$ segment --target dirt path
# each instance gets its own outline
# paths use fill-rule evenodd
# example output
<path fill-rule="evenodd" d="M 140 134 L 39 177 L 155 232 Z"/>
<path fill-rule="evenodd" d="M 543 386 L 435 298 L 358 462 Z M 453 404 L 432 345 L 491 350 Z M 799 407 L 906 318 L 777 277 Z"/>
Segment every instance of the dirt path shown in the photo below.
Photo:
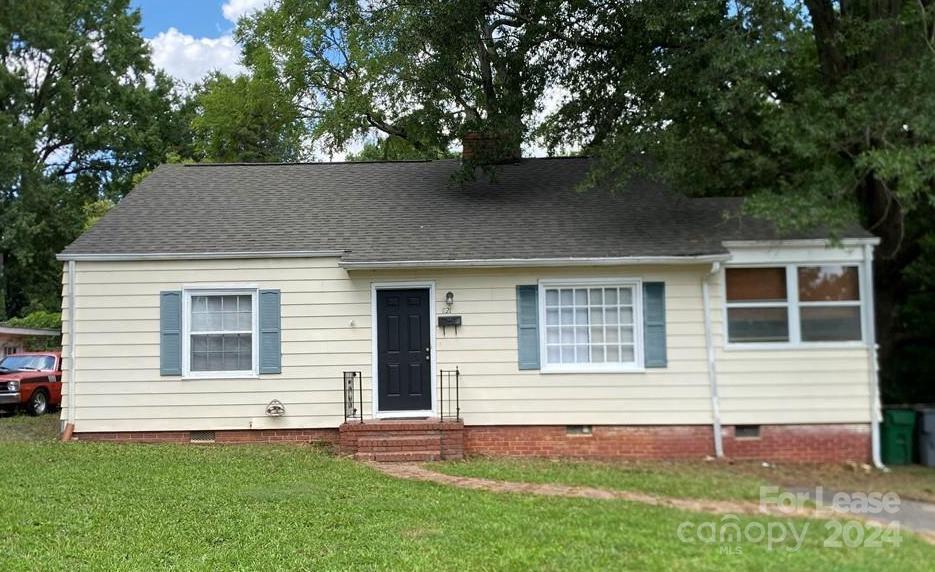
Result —
<path fill-rule="evenodd" d="M 411 463 L 368 463 L 373 467 L 387 475 L 397 478 L 430 482 L 470 489 L 504 493 L 516 493 L 558 497 L 612 500 L 621 500 L 689 511 L 716 514 L 759 515 L 810 518 L 829 518 L 828 512 L 820 512 L 811 508 L 781 509 L 775 505 L 761 506 L 758 502 L 693 499 L 660 496 L 637 492 L 555 484 L 526 483 L 447 475 L 433 471 L 419 464 Z M 928 542 L 935 544 L 935 533 L 924 530 L 915 530 L 917 534 Z M 849 513 L 841 513 L 842 517 L 860 519 L 875 522 L 860 515 Z"/>

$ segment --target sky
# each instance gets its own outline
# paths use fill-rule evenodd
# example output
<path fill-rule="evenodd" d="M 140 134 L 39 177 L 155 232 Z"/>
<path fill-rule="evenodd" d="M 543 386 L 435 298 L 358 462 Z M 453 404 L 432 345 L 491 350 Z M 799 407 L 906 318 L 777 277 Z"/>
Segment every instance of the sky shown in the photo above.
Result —
<path fill-rule="evenodd" d="M 271 0 L 131 0 L 131 7 L 141 10 L 143 35 L 151 46 L 154 65 L 179 79 L 189 82 L 199 81 L 206 73 L 215 70 L 233 74 L 244 71 L 239 64 L 240 50 L 233 40 L 232 35 L 237 19 L 268 4 Z"/>

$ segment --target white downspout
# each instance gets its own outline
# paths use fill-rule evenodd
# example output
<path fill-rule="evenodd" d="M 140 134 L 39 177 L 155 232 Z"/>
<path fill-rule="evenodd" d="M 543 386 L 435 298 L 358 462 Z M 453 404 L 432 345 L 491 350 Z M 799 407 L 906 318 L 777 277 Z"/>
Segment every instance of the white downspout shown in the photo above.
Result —
<path fill-rule="evenodd" d="M 880 401 L 879 378 L 878 347 L 876 342 L 875 323 L 875 301 L 873 279 L 873 245 L 868 244 L 864 246 L 864 274 L 866 298 L 866 322 L 865 327 L 868 346 L 870 397 L 871 430 L 872 448 L 872 462 L 876 468 L 885 471 L 890 470 L 882 463 L 881 452 L 880 423 Z"/>
<path fill-rule="evenodd" d="M 720 262 L 713 262 L 710 270 L 702 279 L 702 287 L 705 339 L 707 354 L 707 366 L 711 397 L 715 454 L 718 459 L 724 457 L 721 429 L 721 417 L 720 413 L 715 352 L 713 340 L 709 286 L 709 281 L 720 272 Z"/>
<path fill-rule="evenodd" d="M 76 261 L 68 260 L 68 305 L 69 345 L 68 392 L 68 402 L 67 421 L 62 436 L 62 441 L 70 440 L 74 431 L 76 414 L 75 400 L 76 392 L 76 358 L 75 289 Z"/>

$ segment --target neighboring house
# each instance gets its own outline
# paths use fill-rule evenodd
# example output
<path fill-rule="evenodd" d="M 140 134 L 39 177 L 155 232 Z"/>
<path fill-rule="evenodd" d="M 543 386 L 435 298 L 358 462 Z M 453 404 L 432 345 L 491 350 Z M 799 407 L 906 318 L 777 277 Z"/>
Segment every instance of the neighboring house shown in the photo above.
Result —
<path fill-rule="evenodd" d="M 24 328 L 0 326 L 0 357 L 39 348 L 33 346 L 31 342 L 35 337 L 46 338 L 53 338 L 62 335 L 58 330 L 35 328 Z"/>
<path fill-rule="evenodd" d="M 859 229 L 833 243 L 820 232 L 778 239 L 769 223 L 726 216 L 739 208 L 737 199 L 687 199 L 639 177 L 623 192 L 577 190 L 591 163 L 583 158 L 527 159 L 496 167 L 492 181 L 456 182 L 459 161 L 256 165 L 166 165 L 159 168 L 94 227 L 63 251 L 66 398 L 63 413 L 79 439 L 203 441 L 329 440 L 365 458 L 412 459 L 469 453 L 597 457 L 703 457 L 721 451 L 728 457 L 826 461 L 870 460 L 878 410 L 872 307 L 871 258 L 876 239 Z"/>

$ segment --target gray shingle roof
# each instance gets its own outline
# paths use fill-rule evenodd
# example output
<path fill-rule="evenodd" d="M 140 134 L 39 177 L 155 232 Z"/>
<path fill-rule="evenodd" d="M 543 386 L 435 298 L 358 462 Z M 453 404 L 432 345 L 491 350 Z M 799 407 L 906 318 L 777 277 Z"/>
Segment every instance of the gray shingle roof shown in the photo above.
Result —
<path fill-rule="evenodd" d="M 66 248 L 63 254 L 166 254 L 307 251 L 344 251 L 347 261 L 452 260 L 706 255 L 724 253 L 723 239 L 771 239 L 777 236 L 769 224 L 725 218 L 740 206 L 738 199 L 690 199 L 667 191 L 658 183 L 637 177 L 625 192 L 575 190 L 587 172 L 590 160 L 582 158 L 526 159 L 516 164 L 497 166 L 493 182 L 483 177 L 462 185 L 451 177 L 460 167 L 456 160 L 417 162 L 227 165 L 163 165 L 157 169 L 88 232 Z M 822 235 L 803 233 L 794 238 L 810 238 Z"/>

